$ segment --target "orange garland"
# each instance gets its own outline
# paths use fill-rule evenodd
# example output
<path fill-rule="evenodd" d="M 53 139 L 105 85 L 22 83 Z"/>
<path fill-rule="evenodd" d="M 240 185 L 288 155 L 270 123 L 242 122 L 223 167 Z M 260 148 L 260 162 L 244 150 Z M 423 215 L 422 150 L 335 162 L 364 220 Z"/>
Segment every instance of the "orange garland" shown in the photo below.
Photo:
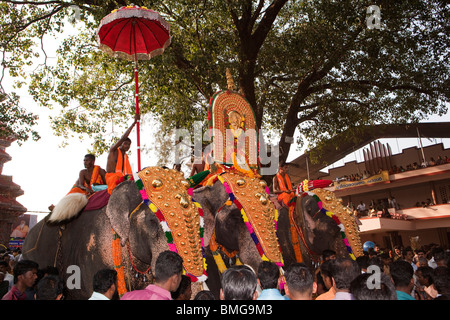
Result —
<path fill-rule="evenodd" d="M 126 286 L 125 282 L 124 269 L 122 262 L 122 255 L 120 239 L 119 235 L 116 233 L 114 229 L 112 229 L 113 233 L 112 250 L 114 269 L 116 270 L 117 274 L 117 287 L 118 293 L 120 297 L 127 292 Z"/>

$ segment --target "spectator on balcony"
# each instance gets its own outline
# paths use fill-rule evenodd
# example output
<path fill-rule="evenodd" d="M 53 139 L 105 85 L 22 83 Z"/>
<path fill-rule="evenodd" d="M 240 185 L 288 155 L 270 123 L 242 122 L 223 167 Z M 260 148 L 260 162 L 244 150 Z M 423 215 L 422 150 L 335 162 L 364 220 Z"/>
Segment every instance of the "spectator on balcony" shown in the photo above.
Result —
<path fill-rule="evenodd" d="M 361 200 L 360 203 L 357 207 L 357 211 L 360 216 L 365 215 L 366 213 L 366 206 Z"/>
<path fill-rule="evenodd" d="M 396 208 L 394 209 L 398 210 L 400 209 L 396 201 L 395 196 L 394 198 L 393 196 L 388 198 L 389 208 Z"/>
<path fill-rule="evenodd" d="M 445 163 L 444 159 L 441 159 L 443 158 L 439 155 L 436 160 L 436 165 L 440 165 Z"/>

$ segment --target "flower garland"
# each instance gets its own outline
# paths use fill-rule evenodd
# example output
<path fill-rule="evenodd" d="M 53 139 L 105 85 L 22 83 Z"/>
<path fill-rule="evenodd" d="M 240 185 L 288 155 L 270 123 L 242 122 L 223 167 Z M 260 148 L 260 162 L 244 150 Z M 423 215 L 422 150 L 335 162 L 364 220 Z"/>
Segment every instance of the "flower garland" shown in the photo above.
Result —
<path fill-rule="evenodd" d="M 226 248 L 216 242 L 216 237 L 214 232 L 210 240 L 210 247 L 212 254 L 217 266 L 219 271 L 221 274 L 227 270 L 227 268 L 224 262 L 219 250 L 221 250 L 227 257 L 231 259 L 231 258 L 236 257 L 236 261 L 235 265 L 242 265 L 242 263 L 239 258 L 238 254 L 238 250 L 232 251 L 234 252 L 229 252 Z"/>
<path fill-rule="evenodd" d="M 251 237 L 254 242 L 259 253 L 263 261 L 270 261 L 266 256 L 257 236 L 248 218 L 242 205 L 236 198 L 227 182 L 218 174 L 217 178 L 224 186 L 226 191 L 229 196 L 229 200 L 233 202 L 240 211 L 245 224 L 249 232 Z M 275 208 L 275 229 L 277 229 L 278 216 L 278 212 Z M 284 266 L 283 261 L 279 262 L 276 262 L 277 266 Z"/>
<path fill-rule="evenodd" d="M 322 213 L 333 219 L 339 228 L 342 239 L 351 259 L 356 260 L 356 256 L 355 256 L 346 236 L 345 232 L 345 228 L 336 214 L 330 211 L 326 210 L 327 209 L 323 207 L 323 204 L 320 198 L 315 194 L 312 192 L 308 191 L 304 193 L 304 195 L 308 195 L 313 197 L 317 203 L 319 208 Z"/>
<path fill-rule="evenodd" d="M 166 237 L 169 248 L 172 252 L 178 253 L 177 248 L 173 240 L 172 231 L 169 226 L 162 212 L 158 209 L 156 205 L 151 202 L 146 192 L 143 184 L 140 179 L 135 179 L 138 188 L 144 203 L 149 207 L 151 211 L 155 214 L 159 221 L 163 231 Z M 192 201 L 198 209 L 199 214 L 200 218 L 200 232 L 201 244 L 203 259 L 203 275 L 197 277 L 189 273 L 183 268 L 183 274 L 189 276 L 192 282 L 196 282 L 198 281 L 202 282 L 206 281 L 207 277 L 206 272 L 207 267 L 206 262 L 204 248 L 204 242 L 203 238 L 204 230 L 204 226 L 203 211 L 200 204 L 192 199 Z M 189 188 L 188 193 L 192 197 L 193 192 L 192 188 Z"/>
<path fill-rule="evenodd" d="M 120 297 L 127 292 L 126 286 L 125 284 L 124 267 L 122 263 L 122 255 L 120 239 L 119 235 L 116 233 L 114 229 L 112 229 L 113 235 L 112 247 L 113 259 L 114 269 L 116 270 L 117 274 L 117 287 L 118 293 Z"/>

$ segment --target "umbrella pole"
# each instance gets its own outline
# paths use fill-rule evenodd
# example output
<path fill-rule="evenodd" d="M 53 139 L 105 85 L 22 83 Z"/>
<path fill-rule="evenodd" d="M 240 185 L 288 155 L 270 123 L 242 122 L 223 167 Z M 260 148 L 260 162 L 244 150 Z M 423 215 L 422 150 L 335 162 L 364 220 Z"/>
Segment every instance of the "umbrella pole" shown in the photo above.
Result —
<path fill-rule="evenodd" d="M 138 73 L 138 62 L 136 52 L 135 54 L 135 92 L 136 110 L 136 114 L 140 114 L 139 105 L 139 94 Z M 140 138 L 140 120 L 137 120 L 136 126 L 137 136 L 137 153 L 138 171 L 141 171 L 141 167 Z"/>

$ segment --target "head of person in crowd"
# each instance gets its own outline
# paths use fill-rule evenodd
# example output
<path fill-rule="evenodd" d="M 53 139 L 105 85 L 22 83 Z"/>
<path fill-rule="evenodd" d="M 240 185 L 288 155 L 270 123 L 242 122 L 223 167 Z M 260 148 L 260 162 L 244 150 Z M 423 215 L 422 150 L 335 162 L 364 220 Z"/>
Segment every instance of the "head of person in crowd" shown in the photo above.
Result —
<path fill-rule="evenodd" d="M 356 261 L 361 270 L 361 271 L 366 272 L 368 266 L 369 266 L 368 262 L 369 260 L 369 256 L 365 254 L 356 258 Z"/>
<path fill-rule="evenodd" d="M 359 266 L 356 261 L 349 258 L 339 258 L 334 260 L 331 266 L 331 274 L 333 282 L 333 286 L 335 287 L 336 291 L 349 291 L 351 282 L 360 274 L 360 270 Z"/>
<path fill-rule="evenodd" d="M 397 300 L 396 290 L 391 280 L 387 275 L 382 272 L 375 274 L 367 273 L 361 274 L 352 281 L 350 285 L 350 291 L 353 295 L 356 300 Z"/>
<path fill-rule="evenodd" d="M 258 267 L 257 280 L 262 290 L 269 289 L 275 289 L 278 287 L 280 280 L 280 273 L 278 267 L 275 263 L 267 261 L 262 261 Z"/>
<path fill-rule="evenodd" d="M 437 292 L 438 292 L 438 296 L 434 299 L 441 300 L 450 300 L 450 269 L 447 267 L 443 266 L 439 266 L 435 269 L 434 269 L 432 278 L 433 280 L 433 285 Z"/>
<path fill-rule="evenodd" d="M 215 296 L 214 295 L 211 291 L 207 290 L 201 290 L 203 291 L 199 291 L 194 298 L 194 300 L 215 300 Z"/>
<path fill-rule="evenodd" d="M 181 257 L 176 253 L 169 250 L 166 250 L 159 255 L 156 261 L 155 270 L 155 285 L 162 287 L 171 292 L 175 292 L 178 288 L 182 279 L 183 265 L 182 266 L 183 261 Z"/>
<path fill-rule="evenodd" d="M 192 293 L 191 279 L 187 276 L 186 275 L 182 275 L 181 281 L 179 286 L 176 291 L 171 293 L 172 299 L 175 300 L 190 300 Z"/>
<path fill-rule="evenodd" d="M 432 268 L 428 266 L 420 266 L 422 267 L 418 267 L 418 268 L 415 274 L 416 274 L 417 280 L 419 281 L 420 285 L 424 287 L 428 287 L 433 284 L 432 275 L 433 277 L 433 268 Z"/>
<path fill-rule="evenodd" d="M 414 277 L 413 279 L 414 272 L 413 268 L 410 262 L 402 260 L 395 260 L 390 266 L 390 274 L 397 292 L 397 296 L 399 300 L 403 299 L 407 297 L 406 295 L 410 295 L 414 287 Z"/>
<path fill-rule="evenodd" d="M 326 261 L 331 259 L 335 259 L 337 258 L 335 250 L 327 249 L 322 252 L 322 257 L 323 261 Z"/>
<path fill-rule="evenodd" d="M 332 286 L 333 288 L 333 283 L 331 273 L 331 267 L 332 261 L 330 260 L 326 260 L 328 261 L 324 261 L 320 266 L 320 273 L 326 288 L 328 291 Z"/>
<path fill-rule="evenodd" d="M 97 271 L 93 278 L 93 291 L 102 294 L 110 300 L 114 297 L 117 292 L 117 271 L 113 269 L 102 269 Z"/>
<path fill-rule="evenodd" d="M 15 264 L 13 271 L 14 277 L 14 283 L 22 285 L 26 288 L 30 288 L 34 285 L 37 278 L 38 265 L 36 262 L 29 260 L 22 260 Z"/>
<path fill-rule="evenodd" d="M 285 291 L 291 300 L 312 300 L 312 294 L 316 291 L 317 287 L 311 272 L 304 264 L 300 263 L 294 263 L 287 268 L 284 276 L 286 281 Z"/>
<path fill-rule="evenodd" d="M 38 300 L 59 300 L 63 299 L 64 284 L 62 280 L 59 276 L 55 275 L 47 275 L 38 282 L 36 286 L 35 299 Z"/>
<path fill-rule="evenodd" d="M 257 296 L 256 287 L 257 289 L 257 278 L 255 273 L 251 269 L 246 266 L 240 265 L 242 266 L 234 266 L 229 268 L 223 273 L 221 282 L 222 286 L 220 293 L 220 300 L 256 300 Z"/>

